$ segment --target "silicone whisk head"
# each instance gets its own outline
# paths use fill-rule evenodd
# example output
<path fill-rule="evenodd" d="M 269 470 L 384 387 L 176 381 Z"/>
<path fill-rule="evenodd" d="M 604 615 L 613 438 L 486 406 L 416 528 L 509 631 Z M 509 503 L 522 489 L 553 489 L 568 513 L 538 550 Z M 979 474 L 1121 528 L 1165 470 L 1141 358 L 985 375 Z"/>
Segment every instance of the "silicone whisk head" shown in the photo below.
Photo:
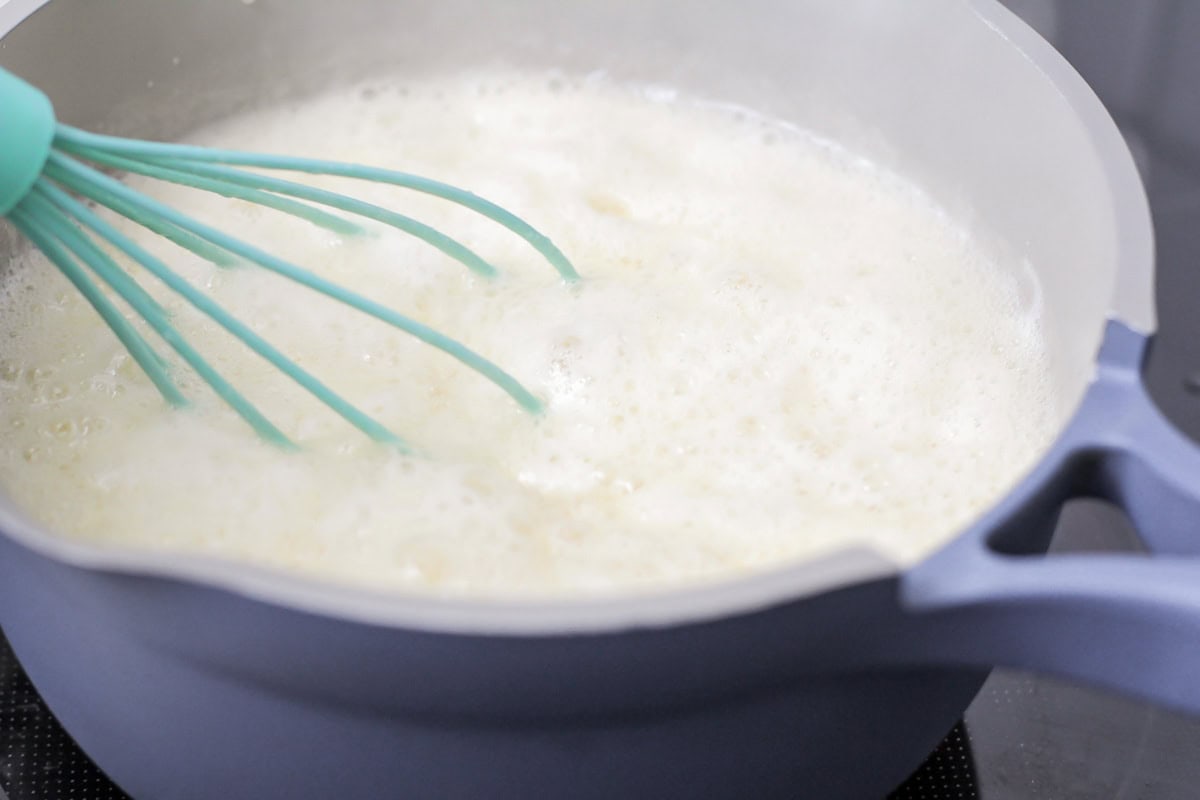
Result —
<path fill-rule="evenodd" d="M 487 378 L 529 412 L 540 413 L 543 403 L 513 376 L 461 343 L 405 315 L 181 213 L 130 188 L 91 165 L 105 167 L 204 190 L 283 211 L 345 236 L 362 232 L 360 225 L 343 214 L 372 219 L 415 236 L 482 276 L 496 275 L 495 267 L 458 241 L 405 215 L 340 194 L 280 178 L 239 169 L 245 167 L 345 177 L 393 185 L 440 197 L 486 216 L 527 241 L 568 283 L 580 279 L 569 260 L 549 239 L 509 211 L 467 191 L 422 176 L 353 164 L 144 141 L 90 133 L 56 122 L 50 101 L 36 88 L 0 68 L 0 213 L 49 258 L 97 311 L 169 404 L 181 406 L 188 404 L 172 378 L 170 367 L 101 288 L 102 284 L 123 301 L 219 395 L 265 439 L 289 447 L 293 443 L 205 360 L 171 323 L 165 311 L 96 241 L 103 241 L 123 257 L 144 269 L 372 439 L 404 446 L 403 440 L 340 396 L 79 200 L 83 198 L 105 207 L 221 267 L 250 262 L 390 324 L 439 349 Z"/>

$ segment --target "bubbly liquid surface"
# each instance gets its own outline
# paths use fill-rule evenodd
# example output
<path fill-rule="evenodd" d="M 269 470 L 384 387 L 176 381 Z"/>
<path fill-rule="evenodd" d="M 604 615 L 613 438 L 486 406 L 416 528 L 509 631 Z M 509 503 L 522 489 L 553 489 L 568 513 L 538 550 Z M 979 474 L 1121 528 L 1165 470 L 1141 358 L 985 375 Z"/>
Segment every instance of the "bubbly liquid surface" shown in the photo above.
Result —
<path fill-rule="evenodd" d="M 205 356 L 304 449 L 290 454 L 263 443 L 163 346 L 194 406 L 170 410 L 88 304 L 36 253 L 13 260 L 0 299 L 0 483 L 36 520 L 79 539 L 221 555 L 361 584 L 472 594 L 579 593 L 716 578 L 865 542 L 904 562 L 923 556 L 1008 488 L 1047 444 L 1058 423 L 1041 328 L 1016 276 L 1022 268 L 980 244 L 912 186 L 848 153 L 780 123 L 655 92 L 557 76 L 491 73 L 368 85 L 230 120 L 193 136 L 198 143 L 353 161 L 400 169 L 456 183 L 508 207 L 554 238 L 586 278 L 570 288 L 526 244 L 492 223 L 435 199 L 371 185 L 320 181 L 438 226 L 500 266 L 500 278 L 481 279 L 418 240 L 370 223 L 372 235 L 345 239 L 268 210 L 183 189 L 153 188 L 158 198 L 444 331 L 501 365 L 548 403 L 537 419 L 469 369 L 400 332 L 255 267 L 218 269 L 142 231 L 137 238 L 253 328 L 426 454 L 410 458 L 370 441 L 144 274 L 136 273 Z"/>

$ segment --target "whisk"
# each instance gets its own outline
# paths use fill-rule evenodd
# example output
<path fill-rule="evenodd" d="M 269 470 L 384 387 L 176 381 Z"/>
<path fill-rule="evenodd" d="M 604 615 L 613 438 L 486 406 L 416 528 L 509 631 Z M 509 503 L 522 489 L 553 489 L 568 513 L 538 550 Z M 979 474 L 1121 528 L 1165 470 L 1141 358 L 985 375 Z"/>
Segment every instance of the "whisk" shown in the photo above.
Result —
<path fill-rule="evenodd" d="M 481 276 L 495 276 L 496 268 L 460 242 L 412 218 L 348 196 L 237 167 L 337 176 L 394 185 L 439 197 L 488 217 L 527 241 L 568 283 L 580 279 L 569 260 L 549 239 L 509 211 L 463 189 L 420 176 L 354 164 L 136 140 L 91 133 L 57 122 L 50 100 L 40 90 L 0 68 L 0 212 L 59 269 L 94 308 L 169 404 L 180 407 L 189 403 L 172 378 L 168 365 L 99 285 L 105 285 L 130 308 L 264 439 L 288 448 L 296 445 L 203 358 L 172 324 L 165 309 L 97 242 L 96 238 L 141 267 L 369 437 L 408 449 L 403 440 L 317 379 L 91 209 L 80 197 L 130 220 L 223 268 L 248 263 L 271 271 L 398 328 L 439 349 L 486 377 L 532 414 L 542 411 L 542 402 L 506 371 L 457 341 L 394 310 L 181 213 L 134 190 L 96 168 L 102 167 L 196 188 L 282 211 L 344 236 L 365 232 L 359 224 L 326 208 L 372 219 L 417 237 Z"/>

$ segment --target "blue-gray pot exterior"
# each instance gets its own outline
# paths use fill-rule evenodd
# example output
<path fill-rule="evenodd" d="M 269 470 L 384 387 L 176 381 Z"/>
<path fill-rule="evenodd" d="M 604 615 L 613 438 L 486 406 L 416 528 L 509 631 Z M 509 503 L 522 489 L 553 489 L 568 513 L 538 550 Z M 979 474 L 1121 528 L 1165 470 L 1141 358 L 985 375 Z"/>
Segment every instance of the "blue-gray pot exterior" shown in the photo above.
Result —
<path fill-rule="evenodd" d="M 880 669 L 865 643 L 874 629 L 911 624 L 898 605 L 895 580 L 879 581 L 747 615 L 676 627 L 580 636 L 492 637 L 407 631 L 320 617 L 181 582 L 87 571 L 52 561 L 0 537 L 0 621 L 33 681 L 61 722 L 105 771 L 136 798 L 383 797 L 428 798 L 796 797 L 859 798 L 880 796 L 903 779 L 946 732 L 978 689 L 987 670 Z"/>

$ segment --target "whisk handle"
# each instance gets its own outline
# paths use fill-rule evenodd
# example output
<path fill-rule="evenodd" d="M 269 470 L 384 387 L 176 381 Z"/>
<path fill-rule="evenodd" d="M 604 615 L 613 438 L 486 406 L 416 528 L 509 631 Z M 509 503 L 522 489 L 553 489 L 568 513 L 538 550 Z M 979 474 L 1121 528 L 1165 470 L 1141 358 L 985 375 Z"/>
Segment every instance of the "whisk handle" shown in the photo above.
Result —
<path fill-rule="evenodd" d="M 0 67 L 0 216 L 5 216 L 23 199 L 40 175 L 51 151 L 55 125 L 55 116 L 51 102 L 41 91 Z"/>

